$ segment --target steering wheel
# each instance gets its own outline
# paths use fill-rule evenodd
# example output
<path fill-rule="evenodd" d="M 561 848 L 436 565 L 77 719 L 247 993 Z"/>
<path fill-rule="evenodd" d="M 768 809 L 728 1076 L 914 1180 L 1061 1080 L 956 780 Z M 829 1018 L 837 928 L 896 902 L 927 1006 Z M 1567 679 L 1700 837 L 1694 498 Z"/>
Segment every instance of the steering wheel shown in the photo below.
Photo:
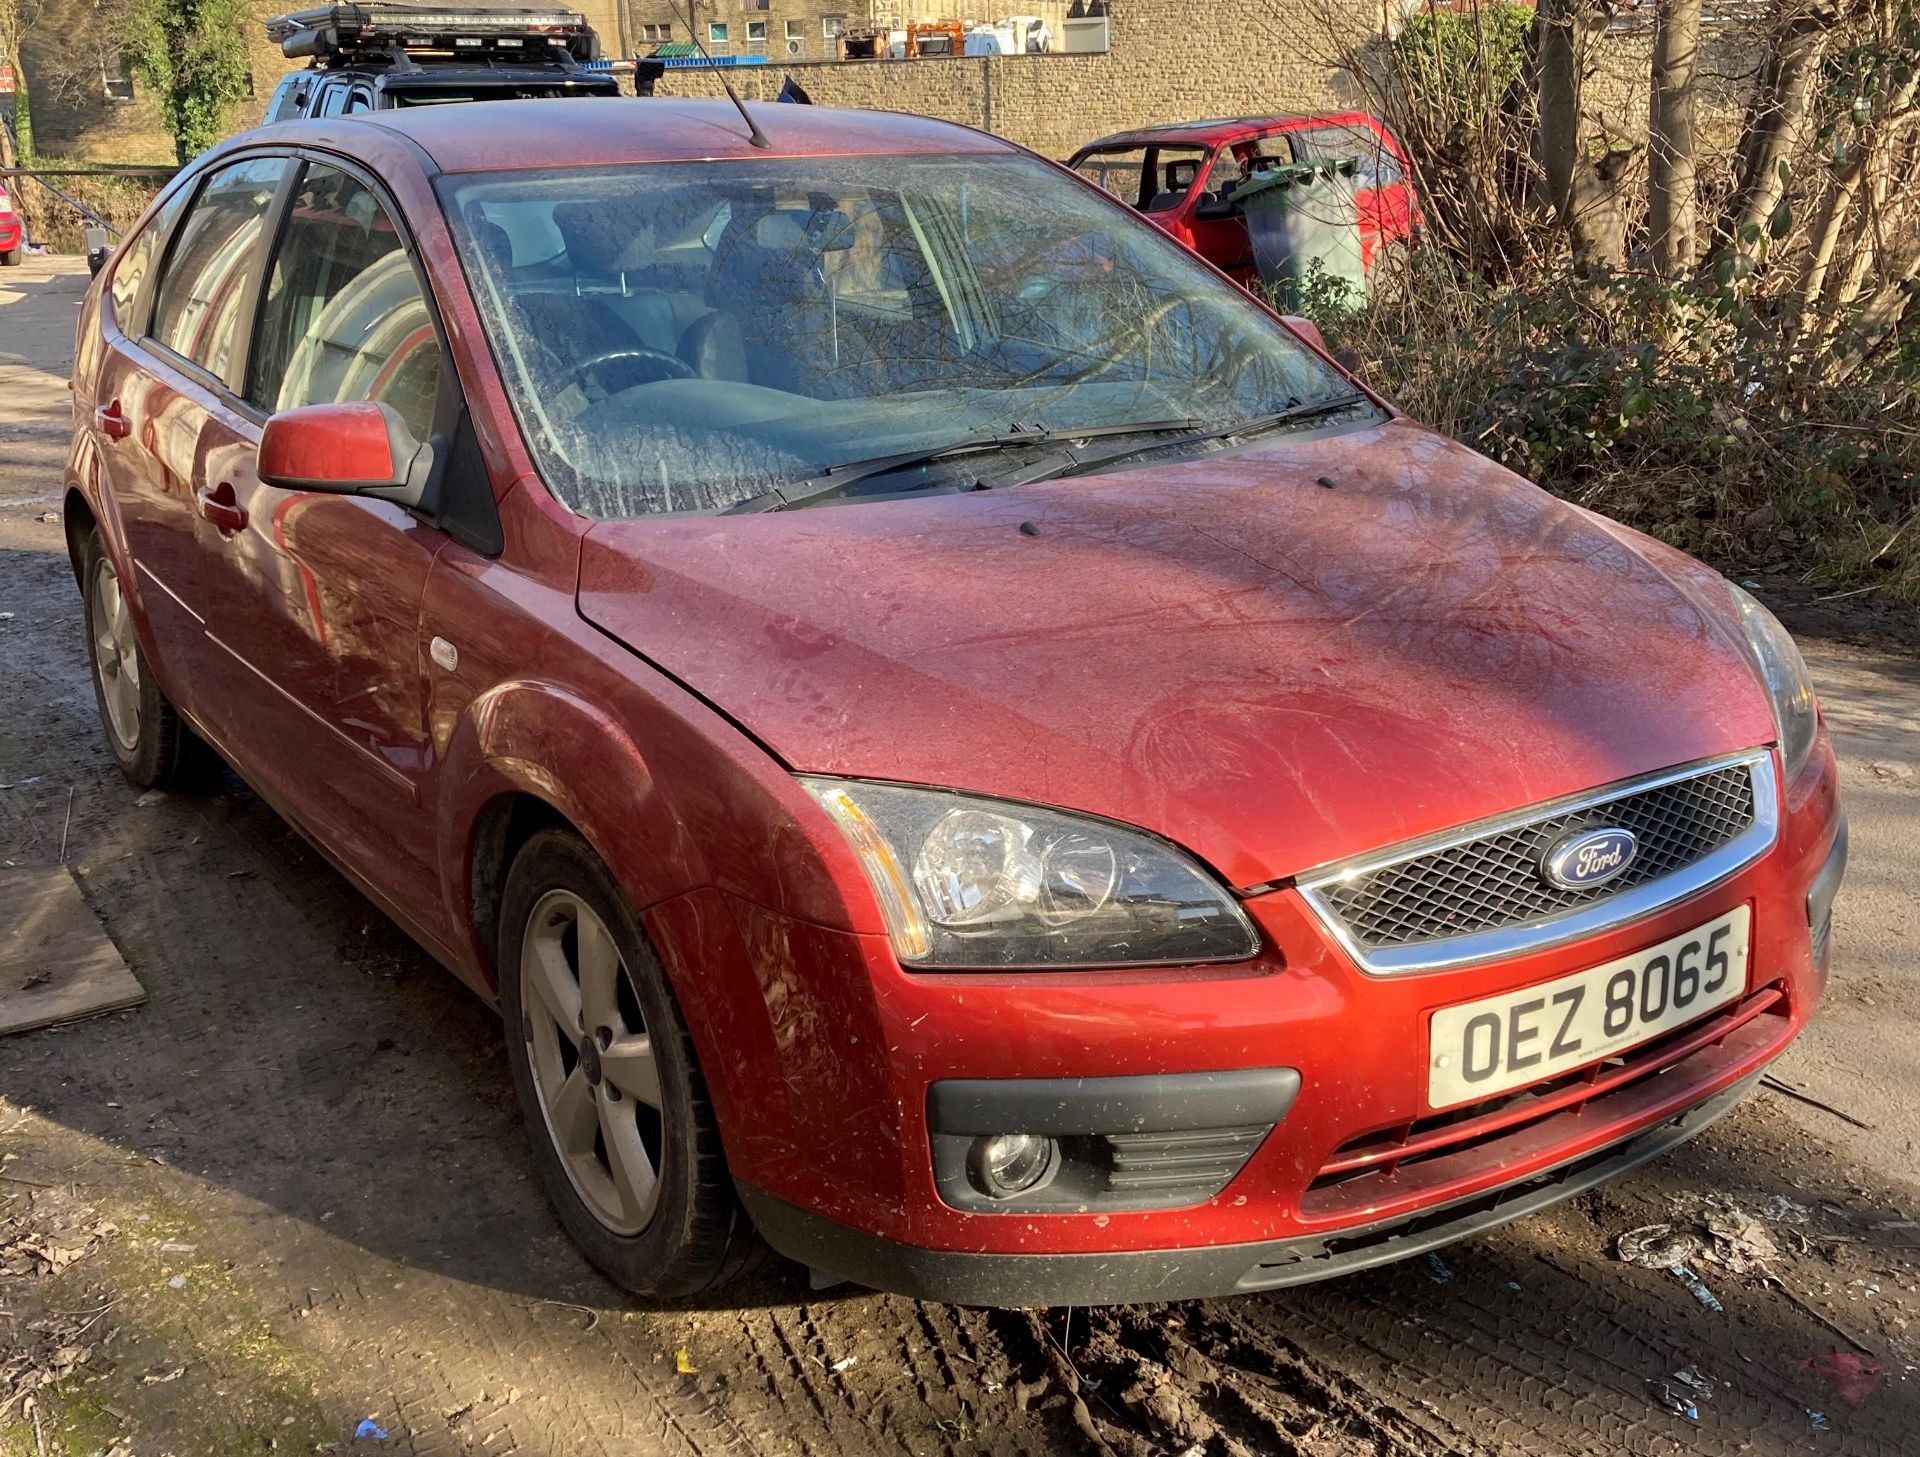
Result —
<path fill-rule="evenodd" d="M 662 380 L 692 378 L 696 373 L 695 369 L 677 356 L 655 349 L 637 345 L 609 347 L 574 365 L 578 373 L 596 375 L 596 380 L 607 394 Z M 602 370 L 614 370 L 612 378 L 598 379 Z"/>

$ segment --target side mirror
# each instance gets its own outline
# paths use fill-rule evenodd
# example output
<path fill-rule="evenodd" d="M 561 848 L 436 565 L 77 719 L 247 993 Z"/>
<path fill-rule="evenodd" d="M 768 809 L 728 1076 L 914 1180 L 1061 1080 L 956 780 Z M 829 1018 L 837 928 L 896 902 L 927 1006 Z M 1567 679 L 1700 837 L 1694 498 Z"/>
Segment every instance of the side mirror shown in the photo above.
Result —
<path fill-rule="evenodd" d="M 311 404 L 279 412 L 266 421 L 258 451 L 257 471 L 262 482 L 283 489 L 372 496 L 414 509 L 424 503 L 433 472 L 436 451 L 430 442 L 419 442 L 399 414 L 388 404 L 377 402 Z"/>
<path fill-rule="evenodd" d="M 1327 346 L 1320 330 L 1312 321 L 1302 316 L 1284 315 L 1281 321 L 1314 348 L 1323 354 L 1327 353 Z"/>

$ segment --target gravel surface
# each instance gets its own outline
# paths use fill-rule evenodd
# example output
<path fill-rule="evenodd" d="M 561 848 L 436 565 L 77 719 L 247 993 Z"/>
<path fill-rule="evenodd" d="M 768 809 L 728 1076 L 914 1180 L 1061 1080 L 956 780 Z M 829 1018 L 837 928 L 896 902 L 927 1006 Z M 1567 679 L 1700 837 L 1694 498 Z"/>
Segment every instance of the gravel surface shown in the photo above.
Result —
<path fill-rule="evenodd" d="M 800 1273 L 780 1267 L 720 1302 L 642 1311 L 583 1265 L 529 1175 L 495 1017 L 438 969 L 235 779 L 195 796 L 130 792 L 103 748 L 81 654 L 80 608 L 53 520 L 69 418 L 63 380 L 83 275 L 63 259 L 0 273 L 0 615 L 0 856 L 8 864 L 70 864 L 91 905 L 152 994 L 144 1009 L 0 1041 L 0 1454 L 513 1453 L 534 1457 L 698 1453 L 913 1454 L 1912 1453 L 1920 1449 L 1920 1168 L 1911 1113 L 1919 1069 L 1913 880 L 1920 850 L 1920 680 L 1902 610 L 1826 601 L 1804 583 L 1762 583 L 1802 630 L 1840 743 L 1855 842 L 1829 1004 L 1777 1073 L 1868 1128 L 1774 1093 L 1761 1093 L 1700 1139 L 1607 1188 L 1431 1258 L 1271 1296 L 1118 1311 L 972 1312 L 847 1289 L 810 1293 Z M 1673 1274 L 1616 1260 L 1617 1237 L 1657 1223 L 1685 1240 L 1714 1310 Z"/>

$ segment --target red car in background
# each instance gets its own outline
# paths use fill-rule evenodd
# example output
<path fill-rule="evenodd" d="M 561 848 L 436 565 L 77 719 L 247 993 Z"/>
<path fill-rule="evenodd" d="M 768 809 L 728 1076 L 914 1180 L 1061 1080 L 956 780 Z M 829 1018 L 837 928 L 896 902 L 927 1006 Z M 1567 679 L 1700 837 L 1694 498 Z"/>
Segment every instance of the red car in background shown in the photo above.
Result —
<path fill-rule="evenodd" d="M 9 266 L 17 265 L 23 260 L 25 245 L 25 232 L 23 220 L 15 209 L 11 196 L 4 184 L 0 184 L 0 265 Z"/>
<path fill-rule="evenodd" d="M 107 747 L 135 785 L 185 783 L 209 745 L 423 946 L 498 1008 L 534 1163 L 567 1230 L 611 1277 L 654 1297 L 708 1290 L 771 1247 L 829 1276 L 968 1304 L 1079 1304 L 1264 1290 L 1420 1252 L 1542 1207 L 1674 1146 L 1737 1102 L 1815 1011 L 1846 844 L 1829 737 L 1792 640 L 1752 597 L 1674 549 L 1551 496 L 1374 398 L 1253 297 L 1104 193 L 1003 140 L 922 117 L 762 106 L 757 144 L 725 102 L 528 99 L 291 122 L 237 137 L 190 163 L 101 271 L 79 315 L 64 515 Z"/>
<path fill-rule="evenodd" d="M 1120 199 L 1243 284 L 1254 281 L 1254 257 L 1245 219 L 1232 194 L 1262 159 L 1283 161 L 1352 160 L 1355 169 L 1363 260 L 1370 269 L 1379 250 L 1407 243 L 1422 221 L 1404 147 L 1383 122 L 1368 113 L 1352 112 L 1186 122 L 1125 131 L 1089 143 L 1074 154 L 1068 165 Z"/>

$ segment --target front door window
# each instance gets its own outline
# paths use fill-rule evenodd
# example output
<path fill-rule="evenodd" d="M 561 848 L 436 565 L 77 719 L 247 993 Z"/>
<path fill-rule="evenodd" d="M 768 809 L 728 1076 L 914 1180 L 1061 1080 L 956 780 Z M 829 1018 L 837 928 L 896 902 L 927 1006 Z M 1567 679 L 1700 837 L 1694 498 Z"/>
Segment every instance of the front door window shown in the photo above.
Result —
<path fill-rule="evenodd" d="M 431 433 L 442 362 L 440 345 L 418 279 L 394 221 L 373 193 L 354 177 L 336 168 L 314 163 L 299 186 L 267 285 L 247 397 L 269 413 L 307 404 L 373 400 L 391 404 L 419 439 Z"/>

